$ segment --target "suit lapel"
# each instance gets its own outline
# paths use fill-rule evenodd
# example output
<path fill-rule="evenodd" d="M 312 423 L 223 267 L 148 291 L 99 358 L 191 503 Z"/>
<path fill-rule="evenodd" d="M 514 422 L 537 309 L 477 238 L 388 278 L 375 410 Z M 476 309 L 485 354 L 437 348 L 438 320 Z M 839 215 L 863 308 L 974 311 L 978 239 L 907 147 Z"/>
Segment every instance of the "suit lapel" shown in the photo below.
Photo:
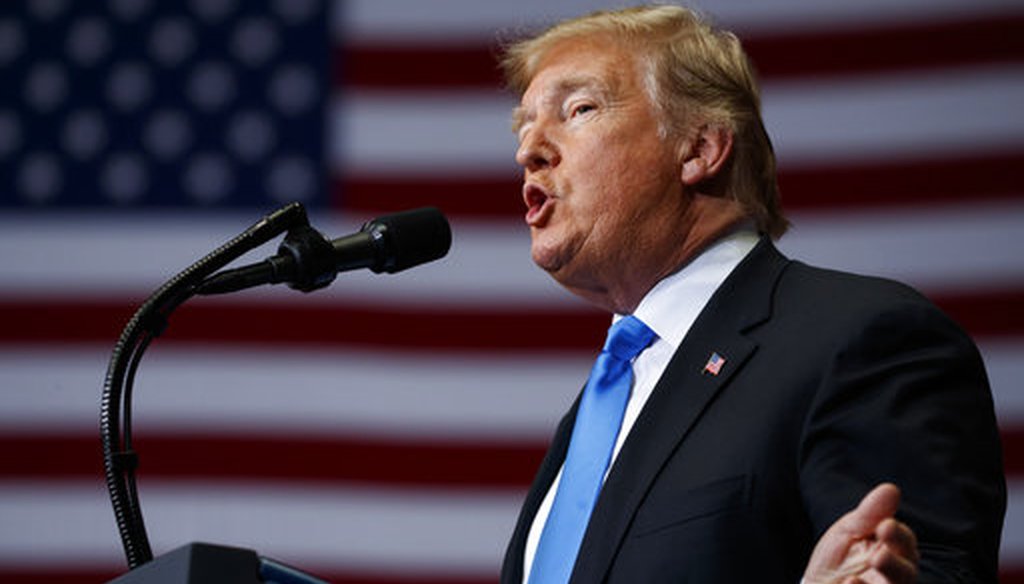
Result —
<path fill-rule="evenodd" d="M 688 333 L 660 379 L 626 441 L 603 488 L 588 527 L 572 579 L 573 582 L 602 582 L 638 508 L 664 464 L 697 422 L 707 406 L 735 377 L 758 346 L 742 333 L 769 317 L 772 290 L 787 261 L 767 239 L 763 239 L 727 279 L 711 299 Z M 715 374 L 704 369 L 714 352 L 725 359 Z"/>
<path fill-rule="evenodd" d="M 579 402 L 579 395 L 568 412 L 562 419 L 557 428 L 551 443 L 540 466 L 521 509 L 514 531 L 506 551 L 500 580 L 502 584 L 520 584 L 523 580 L 523 566 L 526 541 L 535 516 L 543 500 L 561 467 L 566 455 Z"/>

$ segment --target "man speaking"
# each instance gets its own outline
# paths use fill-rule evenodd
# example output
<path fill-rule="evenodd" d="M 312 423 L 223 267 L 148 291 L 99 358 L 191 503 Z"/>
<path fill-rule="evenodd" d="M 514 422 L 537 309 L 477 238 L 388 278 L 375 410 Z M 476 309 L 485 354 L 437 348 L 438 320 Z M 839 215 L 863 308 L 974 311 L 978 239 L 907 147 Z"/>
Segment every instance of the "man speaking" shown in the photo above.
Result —
<path fill-rule="evenodd" d="M 613 314 L 609 337 L 579 398 L 562 421 L 524 505 L 503 566 L 503 583 L 592 582 L 781 583 L 841 581 L 847 568 L 863 582 L 994 582 L 1006 493 L 991 395 L 979 354 L 969 338 L 926 299 L 901 284 L 815 268 L 784 257 L 772 244 L 788 227 L 780 208 L 773 151 L 760 115 L 759 92 L 751 65 L 734 34 L 714 29 L 689 9 L 661 5 L 600 13 L 565 22 L 507 49 L 503 64 L 509 84 L 522 98 L 513 115 L 534 262 L 568 290 Z M 840 518 L 877 484 L 893 482 L 903 491 L 897 519 L 851 532 Z M 907 526 L 917 536 L 916 552 L 886 534 Z M 850 561 L 861 551 L 874 560 Z"/>

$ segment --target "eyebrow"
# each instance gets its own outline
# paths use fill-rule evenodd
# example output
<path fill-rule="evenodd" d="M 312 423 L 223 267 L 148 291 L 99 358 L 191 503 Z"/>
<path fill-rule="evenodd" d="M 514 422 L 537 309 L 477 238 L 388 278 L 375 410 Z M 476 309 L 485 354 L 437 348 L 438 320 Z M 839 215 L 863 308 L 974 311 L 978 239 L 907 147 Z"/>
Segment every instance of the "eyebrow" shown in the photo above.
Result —
<path fill-rule="evenodd" d="M 528 114 L 526 113 L 526 109 L 522 104 L 514 108 L 512 112 L 512 119 L 511 130 L 514 135 L 518 135 L 522 127 L 528 120 Z"/>
<path fill-rule="evenodd" d="M 582 89 L 593 89 L 602 95 L 607 95 L 611 93 L 611 89 L 605 80 L 593 75 L 567 77 L 558 81 L 554 88 L 545 94 L 542 99 L 543 105 L 561 102 L 566 96 Z M 534 112 L 525 106 L 521 104 L 512 110 L 512 130 L 514 134 L 518 134 L 521 128 L 534 117 Z"/>

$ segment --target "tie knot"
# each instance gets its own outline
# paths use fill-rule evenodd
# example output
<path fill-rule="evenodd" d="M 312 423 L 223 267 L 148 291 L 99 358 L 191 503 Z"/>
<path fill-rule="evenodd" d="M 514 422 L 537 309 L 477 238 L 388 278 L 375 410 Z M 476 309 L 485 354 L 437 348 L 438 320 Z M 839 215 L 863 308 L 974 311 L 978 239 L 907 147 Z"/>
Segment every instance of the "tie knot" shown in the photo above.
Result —
<path fill-rule="evenodd" d="M 656 334 L 640 320 L 631 315 L 622 318 L 610 327 L 604 350 L 621 360 L 628 361 L 634 358 L 654 340 Z"/>

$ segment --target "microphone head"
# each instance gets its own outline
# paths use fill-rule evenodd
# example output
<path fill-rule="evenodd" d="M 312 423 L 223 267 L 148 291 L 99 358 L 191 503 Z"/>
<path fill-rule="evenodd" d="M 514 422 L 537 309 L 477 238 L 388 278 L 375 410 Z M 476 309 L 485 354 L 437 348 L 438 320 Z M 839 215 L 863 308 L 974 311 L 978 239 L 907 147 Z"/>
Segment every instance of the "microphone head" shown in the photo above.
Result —
<path fill-rule="evenodd" d="M 440 211 L 432 206 L 386 215 L 370 221 L 363 225 L 360 231 L 369 234 L 373 240 L 376 250 L 376 262 L 369 268 L 376 273 L 384 272 L 395 273 L 428 262 L 443 258 L 448 252 L 451 245 L 451 231 L 448 221 Z"/>

